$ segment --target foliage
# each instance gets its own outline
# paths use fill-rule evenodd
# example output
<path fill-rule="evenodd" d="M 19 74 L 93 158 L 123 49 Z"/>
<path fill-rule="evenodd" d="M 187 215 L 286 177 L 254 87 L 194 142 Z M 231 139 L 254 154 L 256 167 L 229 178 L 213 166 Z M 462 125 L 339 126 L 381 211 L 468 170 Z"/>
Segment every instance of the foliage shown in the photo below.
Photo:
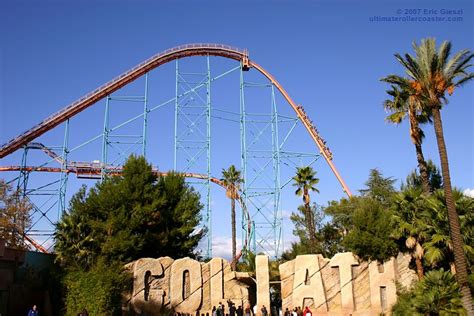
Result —
<path fill-rule="evenodd" d="M 447 269 L 454 265 L 454 258 L 453 247 L 449 232 L 449 223 L 447 213 L 446 201 L 443 190 L 437 190 L 431 196 L 426 199 L 427 203 L 424 214 L 425 232 L 427 239 L 424 245 L 425 249 L 425 256 L 428 263 L 433 267 L 443 267 Z M 464 242 L 463 249 L 471 265 L 474 265 L 474 199 L 463 194 L 458 190 L 454 190 L 453 195 L 461 226 L 461 234 Z"/>
<path fill-rule="evenodd" d="M 236 269 L 237 271 L 246 272 L 250 272 L 254 274 L 255 274 L 256 268 L 256 264 L 255 260 L 257 255 L 253 252 L 247 249 L 243 249 L 243 257 L 242 255 L 243 260 L 242 261 L 237 263 Z"/>
<path fill-rule="evenodd" d="M 90 315 L 121 315 L 121 295 L 126 285 L 126 274 L 123 273 L 123 266 L 116 264 L 111 266 L 100 263 L 90 270 L 86 271 L 81 270 L 71 271 L 65 276 L 64 283 L 66 288 L 67 294 L 65 305 L 65 315 L 69 315 L 74 316 L 84 309 L 86 309 Z"/>
<path fill-rule="evenodd" d="M 428 272 L 422 280 L 417 282 L 411 291 L 403 290 L 399 294 L 398 301 L 392 308 L 392 312 L 394 316 L 403 315 L 464 315 L 466 314 L 461 302 L 461 296 L 459 291 L 459 287 L 451 273 L 442 269 Z"/>
<path fill-rule="evenodd" d="M 324 208 L 324 212 L 328 215 L 332 217 L 332 222 L 335 226 L 339 228 L 346 233 L 353 228 L 353 214 L 359 207 L 360 201 L 362 200 L 359 196 L 354 196 L 349 198 L 343 198 L 338 201 L 330 201 L 327 207 Z"/>
<path fill-rule="evenodd" d="M 397 194 L 393 200 L 393 206 L 392 204 L 394 227 L 392 235 L 399 243 L 400 251 L 405 252 L 405 248 L 410 253 L 413 259 L 415 259 L 417 266 L 417 270 L 419 278 L 422 278 L 424 273 L 423 268 L 423 262 L 424 250 L 423 246 L 425 239 L 429 236 L 426 236 L 425 222 L 423 214 L 426 206 L 425 197 L 423 194 L 423 190 L 421 186 L 417 188 L 408 188 Z"/>
<path fill-rule="evenodd" d="M 443 185 L 445 193 L 447 211 L 449 219 L 448 223 L 450 236 L 453 242 L 452 247 L 455 255 L 456 277 L 460 285 L 463 296 L 463 304 L 470 314 L 474 313 L 471 290 L 467 287 L 468 279 L 468 268 L 460 228 L 459 218 L 454 201 L 452 190 L 447 151 L 445 141 L 441 115 L 440 111 L 443 105 L 447 103 L 447 94 L 451 95 L 455 90 L 474 78 L 474 73 L 470 72 L 470 62 L 474 56 L 470 50 L 466 49 L 460 51 L 451 58 L 451 45 L 450 41 L 445 41 L 437 48 L 435 38 L 421 39 L 421 44 L 413 43 L 413 47 L 415 51 L 415 57 L 409 54 L 401 55 L 395 54 L 396 59 L 404 67 L 408 77 L 404 78 L 396 75 L 390 75 L 383 79 L 389 83 L 409 92 L 410 97 L 416 99 L 422 111 L 431 112 L 432 116 L 443 178 Z"/>
<path fill-rule="evenodd" d="M 292 178 L 294 182 L 293 186 L 297 187 L 295 194 L 298 196 L 303 196 L 303 200 L 305 204 L 310 203 L 309 196 L 309 192 L 311 191 L 319 193 L 319 190 L 315 186 L 319 183 L 319 179 L 315 177 L 316 173 L 310 165 L 305 167 L 301 167 L 297 168 L 296 175 Z"/>
<path fill-rule="evenodd" d="M 121 176 L 108 178 L 88 191 L 83 187 L 71 200 L 68 214 L 64 215 L 56 227 L 55 236 L 55 249 L 57 260 L 65 270 L 64 285 L 66 289 L 65 306 L 68 315 L 75 315 L 85 307 L 91 315 L 119 315 L 121 295 L 127 276 L 122 270 L 123 264 L 143 257 L 152 257 L 169 256 L 177 258 L 187 256 L 196 257 L 195 248 L 205 232 L 198 229 L 201 206 L 198 194 L 186 184 L 183 177 L 171 171 L 167 176 L 158 177 L 153 174 L 151 166 L 141 157 L 131 156 L 126 163 Z"/>
<path fill-rule="evenodd" d="M 224 185 L 227 189 L 226 194 L 228 198 L 233 199 L 237 199 L 239 195 L 238 194 L 238 193 L 240 189 L 240 184 L 243 183 L 243 179 L 241 173 L 241 171 L 237 170 L 235 166 L 231 165 L 226 171 L 226 169 L 222 169 L 222 178 L 221 180 Z"/>
<path fill-rule="evenodd" d="M 424 109 L 421 107 L 419 98 L 414 97 L 410 95 L 410 91 L 405 87 L 400 87 L 392 85 L 390 90 L 386 91 L 391 98 L 384 102 L 384 108 L 391 113 L 385 120 L 391 123 L 398 124 L 407 117 L 409 121 L 409 127 L 410 137 L 415 147 L 416 155 L 420 172 L 420 178 L 424 192 L 428 194 L 433 189 L 430 187 L 427 164 L 424 157 L 422 146 L 424 135 L 424 131 L 420 128 L 420 124 L 431 122 L 430 113 L 428 109 Z"/>
<path fill-rule="evenodd" d="M 344 198 L 339 201 L 331 201 L 327 207 L 320 209 L 314 203 L 310 208 L 313 219 L 318 225 L 314 236 L 317 243 L 314 252 L 308 246 L 309 235 L 305 228 L 305 218 L 298 214 L 293 213 L 291 219 L 295 226 L 294 235 L 298 237 L 299 241 L 292 244 L 291 248 L 282 255 L 282 260 L 290 260 L 301 254 L 320 253 L 327 257 L 332 257 L 335 253 L 345 251 L 352 251 L 363 259 L 384 261 L 397 254 L 398 247 L 391 235 L 393 225 L 389 208 L 391 202 L 396 191 L 393 185 L 395 180 L 385 177 L 376 169 L 372 169 L 365 187 L 361 192 L 363 196 L 354 196 L 348 199 Z M 304 208 L 300 206 L 299 211 L 304 214 Z M 331 219 L 326 221 L 328 215 Z"/>
<path fill-rule="evenodd" d="M 203 231 L 196 231 L 200 220 L 200 208 L 199 195 L 185 183 L 184 178 L 178 174 L 171 172 L 165 177 L 156 177 L 152 172 L 151 166 L 147 164 L 144 158 L 131 156 L 125 165 L 122 176 L 110 178 L 98 184 L 88 192 L 83 188 L 72 198 L 69 213 L 64 215 L 57 225 L 55 234 L 57 259 L 66 267 L 78 267 L 86 269 L 100 258 L 108 262 L 128 262 L 143 257 L 157 257 L 165 255 L 175 257 L 196 256 L 194 250 L 203 235 Z"/>
<path fill-rule="evenodd" d="M 235 200 L 239 198 L 239 193 L 240 185 L 243 181 L 241 174 L 241 172 L 236 169 L 234 165 L 231 165 L 227 170 L 223 169 L 222 174 L 223 178 L 221 180 L 225 187 L 227 188 L 226 193 L 227 197 L 231 199 L 231 220 L 232 242 L 232 270 L 236 270 L 236 227 Z"/>
<path fill-rule="evenodd" d="M 391 256 L 396 256 L 398 252 L 398 248 L 391 236 L 393 227 L 393 223 L 390 216 L 390 211 L 384 208 L 383 204 L 377 200 L 369 198 L 361 198 L 358 209 L 354 213 L 352 219 L 354 227 L 345 237 L 343 241 L 344 246 L 363 260 L 377 260 L 381 262 L 388 260 Z"/>
<path fill-rule="evenodd" d="M 292 178 L 293 182 L 293 186 L 297 187 L 295 194 L 303 197 L 304 206 L 300 209 L 304 216 L 305 228 L 307 232 L 308 241 L 307 245 L 312 253 L 316 253 L 318 246 L 316 243 L 315 235 L 316 235 L 316 224 L 313 211 L 310 205 L 310 192 L 320 192 L 315 186 L 319 183 L 319 179 L 315 177 L 316 173 L 310 166 L 296 168 L 296 175 Z"/>
<path fill-rule="evenodd" d="M 0 180 L 0 239 L 4 240 L 7 247 L 22 249 L 26 249 L 28 248 L 24 241 L 24 235 L 31 225 L 31 221 L 29 213 L 32 207 L 31 203 L 18 191 L 14 191 L 11 186 L 2 180 Z"/>
<path fill-rule="evenodd" d="M 322 208 L 315 203 L 313 203 L 310 208 L 314 223 L 316 224 L 315 240 L 317 241 L 314 253 L 318 253 L 329 258 L 337 253 L 346 250 L 342 245 L 342 239 L 343 235 L 340 229 L 333 222 L 327 222 L 323 225 L 322 223 L 326 220 L 327 216 L 324 212 Z M 292 243 L 291 249 L 287 250 L 282 256 L 285 260 L 290 260 L 301 254 L 306 254 L 311 253 L 309 245 L 309 233 L 305 228 L 304 209 L 303 205 L 298 208 L 300 214 L 293 212 L 290 218 L 292 221 L 295 227 L 293 234 L 299 238 L 299 242 L 295 243 Z"/>
<path fill-rule="evenodd" d="M 324 257 L 329 258 L 333 257 L 334 255 L 338 253 L 347 251 L 342 242 L 344 237 L 342 230 L 334 224 L 330 222 L 328 222 L 318 231 L 317 235 L 317 239 L 321 248 L 321 253 Z"/>
<path fill-rule="evenodd" d="M 306 211 L 312 217 L 311 221 L 315 224 L 315 228 L 316 232 L 322 227 L 321 223 L 324 219 L 324 214 L 321 209 L 315 202 L 309 208 L 309 213 L 304 205 L 300 205 L 298 208 L 298 213 L 293 212 L 290 217 L 291 221 L 293 222 L 294 226 L 293 234 L 299 238 L 299 240 L 309 247 L 310 233 L 306 226 Z"/>
<path fill-rule="evenodd" d="M 439 168 L 434 164 L 432 160 L 428 160 L 426 163 L 428 176 L 428 179 L 430 186 L 433 191 L 439 189 L 443 187 L 442 177 Z M 420 175 L 415 168 L 406 178 L 406 183 L 402 185 L 401 189 L 410 188 L 422 188 L 422 180 Z"/>
<path fill-rule="evenodd" d="M 393 196 L 396 191 L 393 185 L 396 180 L 390 177 L 383 177 L 382 173 L 377 169 L 371 169 L 369 175 L 369 179 L 365 183 L 366 188 L 361 190 L 360 189 L 361 196 L 373 199 L 381 203 L 382 205 L 387 206 L 389 205 Z"/>

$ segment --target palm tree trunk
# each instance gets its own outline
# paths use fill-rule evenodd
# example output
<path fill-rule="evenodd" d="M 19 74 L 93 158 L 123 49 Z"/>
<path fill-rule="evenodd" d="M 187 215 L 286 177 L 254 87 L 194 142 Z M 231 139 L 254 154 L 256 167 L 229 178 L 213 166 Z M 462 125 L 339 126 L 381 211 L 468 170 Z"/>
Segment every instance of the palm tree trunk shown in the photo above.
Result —
<path fill-rule="evenodd" d="M 428 171 L 426 162 L 424 158 L 421 142 L 422 142 L 421 135 L 421 131 L 419 127 L 419 124 L 413 111 L 410 109 L 409 113 L 410 129 L 410 135 L 415 146 L 416 153 L 418 165 L 422 182 L 423 192 L 428 195 L 432 192 L 431 185 L 430 186 Z"/>
<path fill-rule="evenodd" d="M 416 153 L 417 157 L 418 165 L 420 172 L 421 180 L 422 182 L 423 192 L 428 195 L 431 194 L 432 190 L 429 180 L 429 178 L 427 166 L 423 153 L 421 144 L 415 144 Z"/>
<path fill-rule="evenodd" d="M 422 261 L 422 259 L 417 256 L 416 258 L 415 256 L 415 260 L 417 272 L 417 274 L 420 281 L 424 276 L 424 271 Z"/>
<path fill-rule="evenodd" d="M 231 201 L 231 216 L 232 236 L 232 265 L 231 267 L 234 272 L 236 269 L 236 229 L 235 210 L 235 198 L 232 198 Z"/>
<path fill-rule="evenodd" d="M 303 196 L 305 212 L 306 230 L 307 228 L 309 239 L 310 253 L 315 253 L 314 230 L 312 216 L 311 212 L 310 203 L 309 193 L 307 189 L 305 187 Z"/>
<path fill-rule="evenodd" d="M 440 158 L 446 202 L 448 214 L 448 219 L 450 234 L 452 240 L 456 272 L 456 279 L 460 287 L 463 305 L 466 310 L 468 315 L 474 315 L 474 310 L 472 300 L 472 295 L 469 287 L 466 257 L 463 248 L 463 242 L 460 228 L 459 217 L 456 211 L 455 205 L 453 197 L 449 169 L 448 158 L 444 138 L 441 116 L 439 107 L 435 105 L 432 109 L 435 130 Z"/>

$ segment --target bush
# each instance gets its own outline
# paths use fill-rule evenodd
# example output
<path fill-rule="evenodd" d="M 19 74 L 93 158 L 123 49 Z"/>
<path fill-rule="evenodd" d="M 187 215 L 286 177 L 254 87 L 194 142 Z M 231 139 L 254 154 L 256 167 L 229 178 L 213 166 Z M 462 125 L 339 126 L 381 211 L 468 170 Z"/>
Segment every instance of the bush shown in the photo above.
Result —
<path fill-rule="evenodd" d="M 466 315 L 465 311 L 462 306 L 461 297 L 458 286 L 453 275 L 448 271 L 444 271 L 444 269 L 429 271 L 423 279 L 415 284 L 414 288 L 410 291 L 402 290 L 399 294 L 398 301 L 392 308 L 392 312 L 394 316 L 400 315 Z"/>
<path fill-rule="evenodd" d="M 125 288 L 126 281 L 128 277 L 121 266 L 107 266 L 100 264 L 87 271 L 71 271 L 67 273 L 64 279 L 64 284 L 66 289 L 65 310 L 65 315 L 75 316 L 85 308 L 92 315 L 121 315 L 121 295 Z"/>

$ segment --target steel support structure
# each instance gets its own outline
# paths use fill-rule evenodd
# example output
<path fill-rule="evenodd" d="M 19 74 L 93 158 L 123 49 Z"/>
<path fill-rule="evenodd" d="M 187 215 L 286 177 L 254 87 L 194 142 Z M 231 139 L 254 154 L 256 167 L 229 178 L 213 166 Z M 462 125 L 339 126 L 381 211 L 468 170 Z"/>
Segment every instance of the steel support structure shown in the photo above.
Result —
<path fill-rule="evenodd" d="M 68 177 L 67 166 L 68 168 L 69 140 L 69 118 L 65 123 L 65 129 L 63 145 L 61 159 L 62 163 L 61 164 L 61 169 L 59 186 L 58 190 L 59 202 L 58 220 L 66 211 L 67 206 L 66 203 L 66 196 Z"/>
<path fill-rule="evenodd" d="M 261 84 L 246 82 L 244 78 L 244 69 L 242 66 L 240 76 L 240 97 L 241 151 L 241 167 L 244 175 L 243 192 L 245 203 L 251 215 L 252 223 L 255 227 L 252 242 L 253 247 L 252 251 L 256 253 L 262 251 L 275 257 L 280 254 L 281 227 L 280 196 L 281 192 L 279 165 L 280 152 L 278 136 L 278 113 L 272 84 L 265 83 Z M 256 113 L 247 111 L 245 92 L 246 88 L 257 88 L 270 89 L 271 103 L 266 112 Z M 243 217 L 242 224 L 243 230 L 247 231 L 247 222 Z"/>
<path fill-rule="evenodd" d="M 207 258 L 212 258 L 212 219 L 210 181 L 211 177 L 211 78 L 210 58 L 206 55 L 206 68 L 205 72 L 187 72 L 180 70 L 179 61 L 176 60 L 175 128 L 174 143 L 174 170 L 182 172 L 199 172 L 207 175 L 207 179 L 199 181 L 194 180 L 190 182 L 201 195 L 201 199 L 204 205 L 203 216 L 203 225 L 207 232 L 205 239 L 205 254 Z M 185 93 L 190 90 L 192 93 Z"/>
<path fill-rule="evenodd" d="M 136 96 L 110 95 L 106 96 L 105 101 L 104 123 L 102 137 L 102 160 L 99 162 L 102 170 L 101 177 L 102 181 L 109 171 L 110 166 L 121 166 L 126 160 L 130 154 L 137 153 L 146 157 L 148 118 L 149 109 L 148 108 L 148 72 L 144 76 L 144 91 L 143 95 Z M 143 111 L 137 116 L 119 125 L 112 128 L 110 125 L 110 114 L 112 106 L 112 101 L 132 103 L 143 103 Z M 128 132 L 118 132 L 116 131 L 135 121 L 138 117 L 142 117 L 142 126 L 139 134 L 131 134 Z"/>

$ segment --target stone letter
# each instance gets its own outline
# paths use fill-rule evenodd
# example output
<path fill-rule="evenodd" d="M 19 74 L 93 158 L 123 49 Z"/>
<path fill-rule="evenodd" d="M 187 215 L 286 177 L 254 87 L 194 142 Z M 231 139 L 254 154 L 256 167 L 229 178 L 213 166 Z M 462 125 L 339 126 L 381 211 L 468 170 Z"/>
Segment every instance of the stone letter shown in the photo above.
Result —
<path fill-rule="evenodd" d="M 200 307 L 202 299 L 202 276 L 201 265 L 198 261 L 188 258 L 175 260 L 171 267 L 170 296 L 171 307 L 174 308 L 175 312 L 180 312 L 191 313 L 197 311 Z M 189 273 L 189 277 L 190 287 L 189 296 L 185 298 L 184 295 L 184 278 L 185 272 Z"/>
<path fill-rule="evenodd" d="M 294 273 L 295 260 L 292 260 L 279 265 L 280 278 L 281 282 L 281 289 L 282 309 L 284 310 L 289 309 L 293 309 L 292 302 L 293 287 Z"/>
<path fill-rule="evenodd" d="M 354 311 L 354 304 L 352 274 L 352 266 L 359 264 L 351 252 L 346 252 L 344 253 L 338 253 L 331 259 L 330 263 L 331 267 L 339 267 L 340 282 L 341 296 L 342 309 L 344 314 L 348 314 Z"/>
<path fill-rule="evenodd" d="M 326 295 L 324 289 L 319 264 L 318 255 L 301 255 L 296 257 L 295 266 L 295 273 L 293 287 L 293 306 L 300 306 L 304 308 L 305 299 L 313 299 L 314 307 L 321 311 L 327 311 Z M 307 280 L 310 284 L 305 284 Z"/>
<path fill-rule="evenodd" d="M 256 259 L 256 268 L 257 290 L 257 315 L 261 315 L 260 310 L 264 304 L 268 311 L 270 311 L 269 278 L 269 269 L 268 256 L 264 255 L 257 255 L 255 261 Z"/>
<path fill-rule="evenodd" d="M 210 286 L 211 306 L 218 306 L 219 301 L 223 303 L 224 297 L 223 266 L 223 259 L 219 258 L 213 258 L 210 262 Z"/>
<path fill-rule="evenodd" d="M 370 292 L 371 296 L 371 310 L 379 312 L 387 312 L 396 301 L 395 270 L 395 259 L 391 257 L 391 259 L 380 266 L 383 271 L 379 271 L 379 264 L 377 261 L 374 261 L 369 264 Z M 383 306 L 382 295 L 386 296 L 385 297 L 385 306 Z"/>
<path fill-rule="evenodd" d="M 164 293 L 163 289 L 157 289 L 152 287 L 151 284 L 152 278 L 162 277 L 164 272 L 162 265 L 158 259 L 143 258 L 138 260 L 134 263 L 133 274 L 134 278 L 133 283 L 133 290 L 131 304 L 136 313 L 148 313 L 154 310 L 160 310 L 163 305 L 163 299 Z"/>

